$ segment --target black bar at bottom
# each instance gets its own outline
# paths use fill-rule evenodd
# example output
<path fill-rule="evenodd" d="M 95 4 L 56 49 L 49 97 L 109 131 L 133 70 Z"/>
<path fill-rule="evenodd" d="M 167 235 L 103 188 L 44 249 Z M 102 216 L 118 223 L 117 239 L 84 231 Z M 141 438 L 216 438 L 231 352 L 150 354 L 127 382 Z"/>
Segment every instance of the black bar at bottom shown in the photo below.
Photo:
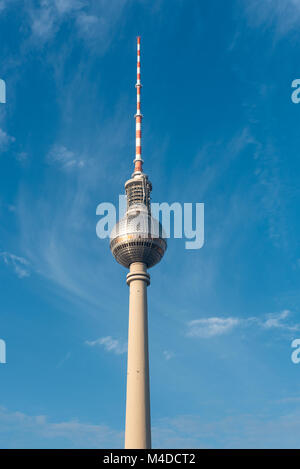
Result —
<path fill-rule="evenodd" d="M 36 449 L 0 449 L 0 460 L 4 458 L 19 463 L 21 458 L 24 464 L 28 462 L 40 464 L 44 461 L 48 464 L 55 463 L 74 463 L 82 464 L 88 468 L 106 466 L 114 464 L 120 464 L 126 467 L 136 467 L 142 464 L 154 465 L 161 464 L 198 464 L 207 458 L 211 458 L 215 456 L 230 457 L 249 457 L 253 456 L 259 458 L 273 456 L 277 457 L 282 456 L 299 456 L 299 450 L 295 449 L 239 449 L 235 450 L 213 449 L 180 449 L 146 450 L 96 449 Z"/>

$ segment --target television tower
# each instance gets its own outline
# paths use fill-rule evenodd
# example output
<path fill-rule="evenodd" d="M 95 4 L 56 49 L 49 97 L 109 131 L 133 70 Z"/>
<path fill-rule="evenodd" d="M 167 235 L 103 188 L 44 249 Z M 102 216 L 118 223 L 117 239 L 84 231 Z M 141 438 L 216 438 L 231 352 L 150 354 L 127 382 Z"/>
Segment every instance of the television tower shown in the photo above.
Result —
<path fill-rule="evenodd" d="M 150 393 L 149 384 L 148 330 L 147 295 L 147 287 L 150 283 L 150 276 L 147 270 L 161 260 L 167 247 L 167 243 L 163 236 L 161 224 L 151 216 L 150 197 L 152 185 L 148 177 L 143 171 L 143 161 L 141 157 L 141 125 L 142 121 L 141 106 L 140 55 L 140 37 L 137 37 L 137 110 L 135 115 L 136 125 L 136 152 L 134 162 L 134 171 L 130 179 L 126 181 L 125 188 L 127 199 L 127 210 L 124 218 L 119 221 L 113 229 L 110 236 L 110 249 L 117 262 L 129 269 L 127 276 L 127 283 L 130 289 L 129 298 L 129 316 L 127 374 L 126 414 L 125 435 L 125 449 L 151 449 Z"/>

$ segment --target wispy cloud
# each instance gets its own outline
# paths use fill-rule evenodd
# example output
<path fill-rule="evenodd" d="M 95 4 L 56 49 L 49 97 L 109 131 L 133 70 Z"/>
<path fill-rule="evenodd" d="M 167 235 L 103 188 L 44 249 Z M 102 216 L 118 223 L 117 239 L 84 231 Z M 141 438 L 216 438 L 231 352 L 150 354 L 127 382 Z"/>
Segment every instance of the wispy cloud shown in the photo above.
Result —
<path fill-rule="evenodd" d="M 27 152 L 22 151 L 15 154 L 15 156 L 16 160 L 20 162 L 20 163 L 24 163 L 28 161 L 29 156 Z"/>
<path fill-rule="evenodd" d="M 66 421 L 52 422 L 44 415 L 33 416 L 20 412 L 9 412 L 5 407 L 0 407 L 0 429 L 1 441 L 7 441 L 5 447 L 17 448 L 32 447 L 32 441 L 35 441 L 35 447 L 41 445 L 41 447 L 55 447 L 60 446 L 60 440 L 64 447 L 71 448 L 75 447 L 86 448 L 120 447 L 123 439 L 123 432 L 116 431 L 105 425 L 85 423 L 75 419 Z M 11 442 L 9 435 L 13 435 Z"/>
<path fill-rule="evenodd" d="M 289 396 L 291 397 L 287 397 L 279 399 L 274 402 L 277 404 L 291 404 L 300 403 L 300 396 Z"/>
<path fill-rule="evenodd" d="M 76 16 L 76 23 L 78 35 L 90 45 L 97 45 L 98 52 L 104 52 L 109 46 L 113 38 L 113 33 L 120 22 L 125 9 L 129 6 L 129 0 L 115 0 L 112 2 L 108 2 L 105 0 L 92 1 L 89 8 L 81 9 Z"/>
<path fill-rule="evenodd" d="M 40 40 L 49 40 L 59 29 L 61 24 L 65 19 L 66 16 L 72 14 L 85 6 L 85 2 L 78 0 L 56 0 L 52 1 L 48 0 L 41 0 L 39 7 L 33 6 L 29 7 L 28 10 L 32 35 Z"/>
<path fill-rule="evenodd" d="M 31 5 L 27 10 L 32 37 L 38 44 L 42 45 L 46 42 L 53 39 L 65 22 L 69 21 L 75 26 L 75 30 L 81 38 L 88 41 L 96 39 L 101 51 L 105 50 L 111 41 L 112 31 L 120 19 L 122 12 L 128 1 L 126 0 L 115 0 L 111 3 L 104 0 L 91 1 L 81 0 L 42 0 L 38 7 Z"/>
<path fill-rule="evenodd" d="M 77 23 L 79 30 L 82 35 L 93 35 L 97 34 L 97 29 L 101 26 L 101 22 L 99 18 L 97 16 L 89 14 L 83 12 L 78 15 L 77 19 Z"/>
<path fill-rule="evenodd" d="M 229 139 L 212 141 L 204 144 L 194 159 L 189 183 L 184 190 L 190 190 L 195 182 L 193 176 L 195 169 L 201 169 L 203 177 L 203 183 L 199 189 L 193 189 L 199 191 L 203 201 L 211 196 L 212 190 L 218 194 L 218 185 L 222 174 L 229 171 L 242 158 L 249 157 L 253 158 L 253 171 L 254 177 L 248 186 L 247 201 L 247 209 L 250 217 L 258 223 L 266 225 L 269 236 L 273 244 L 290 252 L 296 249 L 291 240 L 291 233 L 287 228 L 287 202 L 290 196 L 289 190 L 283 179 L 282 159 L 273 135 L 266 131 L 263 139 L 258 133 L 256 125 L 252 125 L 250 121 L 256 118 L 256 114 L 248 109 L 248 104 L 244 103 L 248 113 L 248 125 L 244 126 Z M 240 224 L 244 214 L 245 199 L 244 187 L 241 183 L 245 176 L 248 182 L 248 175 L 241 171 L 239 177 L 234 181 L 238 182 L 232 189 L 232 196 L 226 200 L 226 216 L 222 222 L 222 229 L 221 236 L 217 229 L 214 235 L 210 234 L 210 243 L 213 239 L 222 243 L 232 235 L 234 231 L 238 229 L 240 234 Z M 222 200 L 218 201 L 218 196 L 214 196 L 215 204 L 218 208 L 218 225 L 221 220 L 220 216 Z M 262 83 L 255 83 L 256 95 L 262 94 Z M 252 201 L 259 199 L 261 210 L 258 211 Z"/>
<path fill-rule="evenodd" d="M 84 159 L 76 155 L 73 151 L 69 150 L 63 145 L 56 144 L 52 146 L 52 147 L 47 155 L 47 160 L 49 164 L 57 164 L 60 168 L 64 170 L 68 170 L 74 168 L 82 168 L 85 164 Z"/>
<path fill-rule="evenodd" d="M 167 361 L 174 357 L 175 355 L 174 353 L 168 350 L 164 350 L 163 353 L 164 357 Z"/>
<path fill-rule="evenodd" d="M 56 366 L 56 368 L 60 368 L 65 362 L 69 360 L 71 356 L 71 352 L 67 352 L 65 356 L 60 360 Z"/>
<path fill-rule="evenodd" d="M 60 14 L 64 14 L 73 11 L 79 10 L 86 6 L 87 6 L 87 2 L 84 0 L 54 0 L 54 3 L 57 10 Z"/>
<path fill-rule="evenodd" d="M 116 191 L 120 188 L 121 174 L 126 174 L 126 159 L 111 173 L 110 163 L 115 154 L 124 154 L 127 149 L 128 132 L 130 120 L 122 117 L 123 102 L 111 118 L 103 122 L 94 142 L 86 138 L 87 145 L 83 146 L 74 142 L 71 149 L 59 142 L 52 146 L 45 158 L 48 164 L 73 177 L 67 178 L 57 178 L 55 182 L 55 196 L 59 196 L 59 204 L 53 194 L 53 171 L 46 171 L 43 184 L 46 189 L 46 195 L 35 196 L 30 186 L 21 186 L 16 205 L 16 211 L 20 226 L 20 250 L 30 262 L 34 270 L 50 281 L 51 288 L 59 287 L 60 294 L 80 307 L 84 304 L 85 314 L 88 308 L 93 315 L 100 308 L 107 308 L 107 303 L 101 298 L 111 298 L 109 307 L 111 314 L 118 314 L 114 304 L 117 300 L 111 282 L 107 282 L 108 271 L 113 276 L 115 267 L 111 259 L 109 247 L 105 240 L 100 242 L 96 235 L 96 224 L 98 220 L 95 213 L 98 203 L 110 197 L 111 189 L 115 183 Z M 75 137 L 69 134 L 66 138 L 71 141 Z M 74 102 L 69 114 L 74 113 Z"/>
<path fill-rule="evenodd" d="M 300 4 L 299 0 L 250 0 L 246 2 L 241 2 L 246 13 L 250 26 L 254 27 L 273 28 L 277 37 L 280 37 L 291 31 L 295 30 L 299 27 L 300 21 Z"/>
<path fill-rule="evenodd" d="M 219 419 L 213 418 L 207 421 L 202 416 L 196 415 L 182 415 L 171 418 L 162 418 L 155 421 L 152 429 L 154 446 L 162 448 L 265 448 L 299 448 L 299 441 L 300 421 L 299 408 L 296 411 L 275 416 L 273 415 L 268 415 L 264 412 L 259 412 L 255 414 L 243 413 L 220 417 Z"/>
<path fill-rule="evenodd" d="M 267 329 L 276 328 L 292 330 L 296 330 L 300 329 L 298 324 L 294 325 L 289 325 L 286 321 L 286 319 L 290 316 L 290 312 L 289 310 L 285 310 L 280 313 L 269 314 L 266 319 L 260 322 L 261 326 Z"/>
<path fill-rule="evenodd" d="M 279 448 L 298 448 L 300 426 L 299 409 L 290 413 L 283 413 L 277 416 L 271 416 L 261 412 L 255 415 L 247 413 L 205 420 L 202 415 L 180 415 L 170 418 L 162 418 L 154 420 L 152 428 L 153 445 L 157 448 Z M 36 442 L 34 447 L 53 448 L 57 447 L 74 448 L 122 448 L 124 435 L 122 431 L 116 430 L 104 424 L 94 424 L 82 422 L 77 419 L 53 422 L 45 415 L 29 415 L 18 411 L 12 412 L 0 406 L 0 431 L 2 447 L 11 448 L 27 448 L 33 447 L 32 442 Z"/>
<path fill-rule="evenodd" d="M 0 13 L 6 8 L 8 4 L 8 0 L 0 0 Z"/>
<path fill-rule="evenodd" d="M 0 152 L 3 151 L 4 151 L 8 148 L 9 144 L 15 142 L 15 138 L 14 137 L 7 134 L 4 130 L 0 128 Z"/>
<path fill-rule="evenodd" d="M 3 251 L 5 252 L 0 252 L 0 256 L 3 260 L 5 264 L 13 268 L 14 271 L 16 275 L 20 278 L 28 277 L 30 275 L 29 264 L 29 263 L 25 258 L 17 256 L 11 253 L 7 252 Z"/>
<path fill-rule="evenodd" d="M 31 18 L 31 27 L 33 35 L 39 38 L 48 39 L 52 34 L 54 30 L 55 24 L 55 19 L 53 13 L 52 15 L 52 10 L 47 1 L 41 2 L 41 7 L 37 9 L 33 9 L 30 14 Z"/>
<path fill-rule="evenodd" d="M 127 344 L 123 343 L 121 343 L 118 339 L 114 339 L 110 336 L 106 336 L 106 337 L 99 338 L 93 341 L 86 340 L 88 341 L 84 342 L 89 346 L 93 347 L 96 346 L 102 346 L 104 347 L 106 351 L 114 353 L 118 355 L 123 354 L 127 352 Z"/>
<path fill-rule="evenodd" d="M 244 324 L 246 325 L 257 324 L 261 328 L 267 330 L 276 329 L 289 332 L 296 331 L 300 330 L 300 323 L 294 323 L 292 320 L 292 312 L 286 309 L 280 312 L 272 313 L 267 314 L 261 317 L 251 317 L 245 320 Z"/>
<path fill-rule="evenodd" d="M 232 331 L 239 326 L 242 327 L 249 327 L 255 325 L 263 329 L 276 329 L 284 331 L 296 331 L 300 330 L 300 324 L 296 323 L 292 323 L 290 319 L 292 313 L 288 310 L 284 310 L 281 312 L 268 314 L 261 317 L 238 318 L 232 317 L 215 317 L 203 318 L 190 321 L 187 324 L 186 336 L 188 337 L 209 338 L 226 334 Z"/>
<path fill-rule="evenodd" d="M 188 326 L 188 330 L 186 335 L 192 337 L 209 338 L 215 336 L 222 335 L 230 331 L 239 324 L 239 319 L 230 317 L 226 318 L 214 317 L 209 318 L 200 319 L 189 321 L 187 325 Z"/>

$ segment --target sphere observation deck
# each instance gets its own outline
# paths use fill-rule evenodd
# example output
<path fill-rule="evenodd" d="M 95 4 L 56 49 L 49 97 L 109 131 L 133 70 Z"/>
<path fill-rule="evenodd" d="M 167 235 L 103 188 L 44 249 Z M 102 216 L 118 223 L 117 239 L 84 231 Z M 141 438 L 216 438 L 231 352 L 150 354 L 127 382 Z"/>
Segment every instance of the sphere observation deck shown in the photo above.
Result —
<path fill-rule="evenodd" d="M 151 214 L 150 203 L 150 194 L 152 187 L 151 183 L 148 179 L 146 174 L 142 173 L 138 174 L 135 173 L 133 178 L 126 182 L 125 187 L 127 198 L 127 210 L 125 216 L 116 224 L 111 233 L 110 238 L 110 248 L 117 262 L 128 268 L 134 262 L 143 262 L 149 268 L 160 262 L 167 248 L 167 243 L 163 235 L 162 226 L 159 221 L 153 218 Z"/>

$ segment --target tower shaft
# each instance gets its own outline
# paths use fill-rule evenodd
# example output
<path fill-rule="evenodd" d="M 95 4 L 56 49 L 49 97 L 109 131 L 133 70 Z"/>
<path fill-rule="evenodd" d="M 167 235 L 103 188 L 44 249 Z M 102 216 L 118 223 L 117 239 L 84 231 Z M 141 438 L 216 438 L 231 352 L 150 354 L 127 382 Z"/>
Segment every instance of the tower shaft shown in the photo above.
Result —
<path fill-rule="evenodd" d="M 127 378 L 126 411 L 125 440 L 125 449 L 147 449 L 151 448 L 150 396 L 149 381 L 148 331 L 147 292 L 147 287 L 150 282 L 150 277 L 147 271 L 146 263 L 138 262 L 133 262 L 130 266 L 130 271 L 127 276 L 127 283 L 130 289 L 129 310 L 128 349 Z"/>

